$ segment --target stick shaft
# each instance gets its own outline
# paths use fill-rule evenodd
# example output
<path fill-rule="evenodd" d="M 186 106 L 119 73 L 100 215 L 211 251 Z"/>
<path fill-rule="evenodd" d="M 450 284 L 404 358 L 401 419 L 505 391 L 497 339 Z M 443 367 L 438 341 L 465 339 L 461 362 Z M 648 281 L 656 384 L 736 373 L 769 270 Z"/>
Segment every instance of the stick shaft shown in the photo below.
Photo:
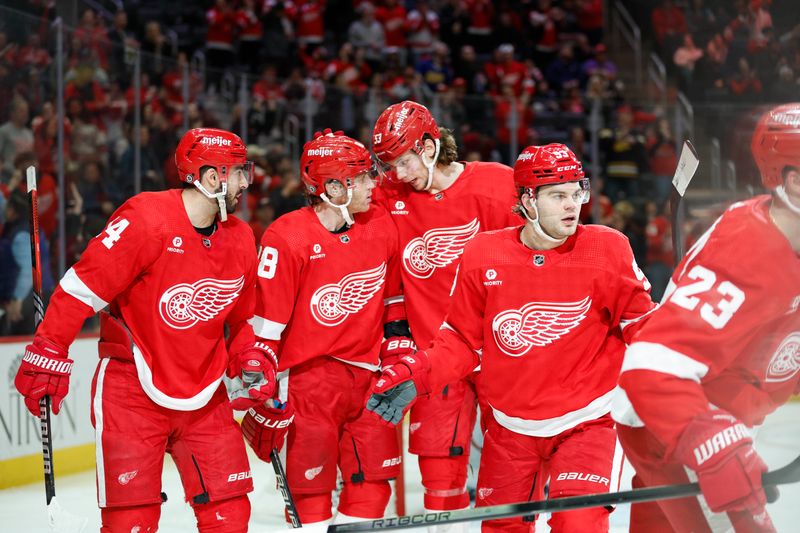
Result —
<path fill-rule="evenodd" d="M 276 447 L 270 453 L 271 462 L 276 476 L 277 483 L 277 487 L 283 498 L 286 507 L 286 511 L 293 528 L 298 528 L 302 527 L 298 512 L 289 488 L 287 479 L 279 453 Z"/>

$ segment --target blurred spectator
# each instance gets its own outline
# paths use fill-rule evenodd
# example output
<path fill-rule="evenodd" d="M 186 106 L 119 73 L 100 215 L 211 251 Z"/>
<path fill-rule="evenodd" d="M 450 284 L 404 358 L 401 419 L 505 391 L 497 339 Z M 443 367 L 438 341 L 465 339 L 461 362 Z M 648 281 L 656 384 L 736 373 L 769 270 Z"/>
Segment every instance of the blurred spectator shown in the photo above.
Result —
<path fill-rule="evenodd" d="M 647 218 L 646 234 L 647 244 L 646 262 L 643 267 L 645 273 L 652 286 L 651 295 L 654 301 L 660 301 L 669 280 L 673 267 L 673 256 L 671 227 L 668 218 L 668 213 L 662 213 L 658 206 L 663 204 L 666 210 L 670 209 L 667 203 L 659 203 L 654 200 L 648 200 L 645 207 Z"/>
<path fill-rule="evenodd" d="M 647 160 L 643 137 L 640 132 L 634 129 L 634 117 L 633 110 L 627 104 L 617 109 L 616 118 L 616 126 L 613 130 L 604 128 L 600 133 L 601 150 L 605 157 L 604 167 L 605 185 L 605 193 L 615 204 L 621 200 L 633 198 L 639 196 L 639 181 L 643 172 L 647 171 Z"/>
<path fill-rule="evenodd" d="M 323 44 L 325 33 L 324 14 L 325 4 L 325 0 L 298 0 L 294 12 L 295 30 L 299 46 L 312 48 Z"/>
<path fill-rule="evenodd" d="M 15 42 L 9 41 L 8 36 L 4 28 L 0 28 L 0 62 L 10 66 L 16 64 L 16 57 L 18 49 L 18 46 Z"/>
<path fill-rule="evenodd" d="M 453 76 L 452 67 L 450 63 L 450 56 L 448 46 L 441 42 L 436 42 L 433 47 L 433 51 L 429 56 L 425 56 L 417 62 L 416 69 L 422 76 L 423 80 L 431 91 L 443 90 L 451 83 Z"/>
<path fill-rule="evenodd" d="M 718 24 L 716 15 L 711 7 L 707 6 L 705 0 L 691 0 L 685 11 L 685 17 L 689 33 L 697 38 L 699 43 L 705 43 L 713 34 Z"/>
<path fill-rule="evenodd" d="M 290 15 L 287 11 L 284 2 L 277 0 L 266 0 L 263 5 L 262 22 L 264 39 L 262 46 L 262 53 L 266 64 L 275 64 L 284 75 L 293 59 L 294 32 L 294 26 Z"/>
<path fill-rule="evenodd" d="M 505 43 L 511 44 L 517 50 L 525 50 L 524 46 L 525 40 L 523 36 L 523 25 L 519 15 L 509 7 L 504 7 L 498 11 L 493 25 L 492 38 L 492 43 L 498 46 Z"/>
<path fill-rule="evenodd" d="M 646 140 L 646 144 L 650 174 L 649 175 L 652 187 L 649 188 L 647 196 L 655 199 L 657 205 L 662 205 L 668 198 L 671 187 L 671 180 L 677 165 L 677 156 L 674 138 L 668 118 L 661 118 L 656 123 L 655 127 L 650 127 Z"/>
<path fill-rule="evenodd" d="M 583 75 L 587 81 L 591 76 L 602 76 L 610 82 L 616 79 L 618 71 L 616 64 L 607 57 L 607 48 L 605 44 L 599 43 L 594 48 L 594 56 L 584 62 L 582 67 Z"/>
<path fill-rule="evenodd" d="M 73 97 L 67 102 L 67 110 L 72 124 L 71 139 L 71 148 L 70 161 L 78 164 L 87 161 L 101 161 L 105 159 L 107 147 L 106 136 L 95 123 L 79 98 Z"/>
<path fill-rule="evenodd" d="M 140 159 L 141 179 L 141 191 L 154 191 L 163 190 L 167 187 L 161 173 L 163 159 L 158 156 L 152 142 L 149 126 L 142 124 L 140 130 L 141 155 Z M 134 142 L 129 142 L 127 148 L 120 158 L 116 187 L 111 187 L 109 182 L 104 188 L 103 196 L 118 205 L 136 193 L 135 186 L 135 146 Z M 86 189 L 79 187 L 82 195 L 85 196 Z M 131 131 L 131 136 L 135 132 Z M 87 206 L 88 209 L 93 206 Z M 96 169 L 92 168 L 92 172 Z"/>
<path fill-rule="evenodd" d="M 286 111 L 286 101 L 283 86 L 278 82 L 275 67 L 268 64 L 264 69 L 260 78 L 253 86 L 251 90 L 252 97 L 252 104 L 249 112 L 248 123 L 250 125 L 249 138 L 257 139 L 261 136 L 270 136 L 277 140 L 281 134 L 280 128 Z"/>
<path fill-rule="evenodd" d="M 101 22 L 97 17 L 95 11 L 90 8 L 86 8 L 82 13 L 79 27 L 74 30 L 73 37 L 74 41 L 77 41 L 78 50 L 86 50 L 90 55 L 96 59 L 101 67 L 105 69 L 107 62 L 106 58 L 107 38 L 107 33 Z"/>
<path fill-rule="evenodd" d="M 407 41 L 413 55 L 414 62 L 422 55 L 431 51 L 434 42 L 438 40 L 439 28 L 440 23 L 438 15 L 430 6 L 428 0 L 417 0 L 415 9 L 411 10 L 408 14 L 407 19 L 407 24 L 408 32 Z"/>
<path fill-rule="evenodd" d="M 125 88 L 128 84 L 129 78 L 128 67 L 133 64 L 135 51 L 139 47 L 139 43 L 134 37 L 132 33 L 128 31 L 128 17 L 126 11 L 120 9 L 115 14 L 113 19 L 112 26 L 108 31 L 106 38 L 109 44 L 109 55 L 108 70 L 111 78 L 121 81 Z"/>
<path fill-rule="evenodd" d="M 257 205 L 254 211 L 254 217 L 249 223 L 250 226 L 255 236 L 256 243 L 260 243 L 263 234 L 275 218 L 275 211 L 268 197 L 263 197 L 258 200 Z"/>
<path fill-rule="evenodd" d="M 494 57 L 494 61 L 486 63 L 484 67 L 484 71 L 489 84 L 489 88 L 491 93 L 498 95 L 502 94 L 502 87 L 505 85 L 510 85 L 515 96 L 522 96 L 526 71 L 524 65 L 514 59 L 514 47 L 509 42 L 501 45 L 495 50 Z"/>
<path fill-rule="evenodd" d="M 574 49 L 572 45 L 567 44 L 562 46 L 559 50 L 558 56 L 550 63 L 545 71 L 545 75 L 550 85 L 556 92 L 560 92 L 564 86 L 572 82 L 580 82 L 581 78 L 581 66 L 575 58 Z"/>
<path fill-rule="evenodd" d="M 175 51 L 167 38 L 162 32 L 161 25 L 156 21 L 153 20 L 146 23 L 144 36 L 141 46 L 143 54 L 142 59 L 142 72 L 148 74 L 151 80 L 160 81 L 163 75 L 167 70 L 175 53 Z M 211 65 L 211 59 L 207 59 L 210 67 Z"/>
<path fill-rule="evenodd" d="M 594 46 L 602 42 L 603 38 L 603 0 L 578 0 L 579 7 L 578 12 L 578 26 L 586 35 L 590 44 Z"/>
<path fill-rule="evenodd" d="M 40 172 L 50 174 L 57 173 L 56 162 L 58 145 L 57 138 L 58 119 L 52 102 L 47 102 L 42 105 L 41 114 L 32 120 L 32 130 L 34 137 L 34 151 L 39 163 Z M 71 123 L 68 117 L 64 117 L 64 153 L 68 155 L 71 150 L 70 142 L 71 136 Z"/>
<path fill-rule="evenodd" d="M 738 62 L 738 71 L 730 78 L 729 87 L 732 94 L 741 97 L 748 97 L 752 98 L 760 94 L 763 88 L 762 84 L 757 72 L 750 65 L 746 57 L 741 57 Z"/>
<path fill-rule="evenodd" d="M 351 23 L 348 30 L 348 41 L 353 47 L 364 49 L 364 57 L 372 69 L 379 69 L 383 61 L 383 53 L 385 46 L 385 36 L 383 27 L 379 21 L 375 19 L 375 9 L 372 4 L 365 2 L 360 5 L 359 9 L 360 13 L 360 17 Z"/>
<path fill-rule="evenodd" d="M 208 27 L 206 42 L 206 58 L 209 69 L 217 71 L 213 76 L 219 77 L 222 71 L 233 65 L 234 40 L 236 31 L 237 15 L 227 0 L 215 0 L 214 6 L 206 12 Z"/>
<path fill-rule="evenodd" d="M 402 51 L 402 61 L 405 62 L 406 34 L 407 29 L 406 14 L 406 9 L 399 0 L 385 0 L 381 6 L 377 8 L 375 15 L 376 19 L 382 24 L 385 36 L 385 45 L 388 47 L 398 51 Z"/>
<path fill-rule="evenodd" d="M 269 197 L 270 203 L 273 207 L 274 213 L 274 217 L 277 218 L 288 212 L 298 209 L 307 204 L 303 195 L 301 181 L 298 175 L 290 168 L 283 168 L 281 172 L 281 187 L 273 190 Z"/>
<path fill-rule="evenodd" d="M 684 34 L 682 45 L 678 47 L 673 55 L 673 64 L 677 67 L 681 77 L 680 81 L 682 86 L 685 90 L 691 87 L 696 63 L 702 58 L 704 54 L 702 49 L 698 48 L 695 44 L 693 38 L 690 34 Z"/>
<path fill-rule="evenodd" d="M 13 173 L 15 159 L 18 154 L 25 152 L 32 152 L 34 148 L 34 140 L 33 133 L 27 126 L 29 115 L 28 104 L 22 97 L 16 97 L 10 102 L 9 120 L 0 127 L 0 170 L 5 174 Z"/>
<path fill-rule="evenodd" d="M 82 214 L 99 217 L 106 219 L 111 215 L 114 209 L 114 205 L 111 200 L 112 196 L 109 192 L 109 189 L 103 168 L 100 163 L 90 160 L 86 160 L 80 167 L 75 180 L 78 192 L 82 200 Z"/>
<path fill-rule="evenodd" d="M 238 28 L 239 46 L 238 52 L 239 60 L 239 64 L 247 67 L 248 72 L 253 73 L 257 73 L 261 60 L 262 41 L 264 36 L 263 24 L 260 17 L 260 9 L 256 4 L 256 0 L 243 0 L 242 4 L 236 12 L 236 20 Z"/>
<path fill-rule="evenodd" d="M 493 4 L 490 0 L 466 0 L 463 7 L 466 7 L 468 20 L 466 27 L 466 34 L 471 45 L 475 47 L 479 53 L 484 54 L 490 51 L 492 43 L 491 37 L 494 30 L 494 20 L 495 12 Z M 508 41 L 505 38 L 503 42 Z"/>
<path fill-rule="evenodd" d="M 458 56 L 454 63 L 454 75 L 465 80 L 466 84 L 466 90 L 468 94 L 480 94 L 485 92 L 487 85 L 487 77 L 483 72 L 483 68 L 480 61 L 479 62 L 474 48 L 470 45 L 464 45 L 461 48 Z"/>
<path fill-rule="evenodd" d="M 533 9 L 529 12 L 528 23 L 530 31 L 530 37 L 534 44 L 534 54 L 533 58 L 537 64 L 544 65 L 548 64 L 554 57 L 558 48 L 559 36 L 556 20 L 559 17 L 558 8 L 552 7 L 552 0 L 538 0 L 537 7 Z"/>
<path fill-rule="evenodd" d="M 533 112 L 528 105 L 528 98 L 525 94 L 519 98 L 515 97 L 513 84 L 509 81 L 505 81 L 501 88 L 501 94 L 495 97 L 495 114 L 497 138 L 502 162 L 510 165 L 515 159 L 517 154 L 511 152 L 511 144 L 512 134 L 516 137 L 518 151 L 527 146 L 528 130 L 533 120 Z"/>
<path fill-rule="evenodd" d="M 652 26 L 657 43 L 666 54 L 670 55 L 678 45 L 682 36 L 686 34 L 688 30 L 686 19 L 682 10 L 676 6 L 673 0 L 662 0 L 661 4 L 652 10 L 651 19 Z"/>
<path fill-rule="evenodd" d="M 27 36 L 26 45 L 18 49 L 15 59 L 16 68 L 26 71 L 29 69 L 43 70 L 49 66 L 51 62 L 51 58 L 46 48 L 42 46 L 38 34 L 34 33 Z"/>

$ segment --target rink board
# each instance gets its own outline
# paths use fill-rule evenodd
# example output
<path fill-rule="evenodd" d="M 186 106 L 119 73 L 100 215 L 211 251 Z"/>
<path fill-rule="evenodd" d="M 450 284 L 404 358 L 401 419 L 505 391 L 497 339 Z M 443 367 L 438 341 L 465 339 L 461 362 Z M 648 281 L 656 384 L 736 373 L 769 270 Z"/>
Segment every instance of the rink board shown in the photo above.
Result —
<path fill-rule="evenodd" d="M 30 415 L 15 388 L 13 382 L 28 340 L 16 338 L 12 339 L 0 339 L 0 393 L 0 489 L 43 480 L 43 463 L 39 419 Z M 69 393 L 58 416 L 52 416 L 54 456 L 53 461 L 56 474 L 72 473 L 94 468 L 94 432 L 90 420 L 91 381 L 97 364 L 97 336 L 77 339 L 69 349 L 70 356 L 74 361 Z"/>

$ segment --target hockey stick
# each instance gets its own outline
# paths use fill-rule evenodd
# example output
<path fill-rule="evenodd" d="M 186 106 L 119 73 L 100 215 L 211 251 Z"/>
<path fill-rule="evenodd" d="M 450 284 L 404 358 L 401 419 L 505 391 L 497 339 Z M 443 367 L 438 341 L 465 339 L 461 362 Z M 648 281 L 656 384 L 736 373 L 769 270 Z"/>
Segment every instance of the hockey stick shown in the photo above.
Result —
<path fill-rule="evenodd" d="M 289 488 L 285 472 L 277 448 L 273 448 L 270 454 L 271 461 L 276 477 L 277 483 L 277 487 L 281 494 L 284 500 L 287 514 L 289 518 L 293 528 L 301 528 L 302 526 L 294 501 Z"/>
<path fill-rule="evenodd" d="M 63 532 L 80 532 L 86 524 L 87 519 L 71 515 L 61 507 L 55 497 L 55 483 L 52 458 L 53 456 L 51 415 L 51 400 L 49 396 L 45 396 L 39 400 L 41 437 L 43 449 L 44 473 L 44 479 L 49 523 L 51 530 Z M 36 170 L 34 166 L 30 166 L 26 169 L 27 187 L 29 203 L 29 222 L 32 270 L 35 330 L 39 327 L 44 315 L 44 304 L 42 296 L 42 276 L 39 234 L 38 197 Z"/>
<path fill-rule="evenodd" d="M 379 519 L 363 522 L 334 525 L 328 526 L 328 532 L 340 532 L 403 529 L 460 522 L 495 519 L 535 514 L 567 511 L 576 509 L 690 497 L 701 494 L 698 483 L 670 485 L 624 491 L 613 493 L 594 494 L 470 509 Z M 776 470 L 762 474 L 762 484 L 767 487 L 800 481 L 800 455 L 789 464 Z"/>
<path fill-rule="evenodd" d="M 673 254 L 675 265 L 679 263 L 683 256 L 683 243 L 681 227 L 682 217 L 680 212 L 681 202 L 688 186 L 696 171 L 699 164 L 699 158 L 691 142 L 687 139 L 683 145 L 678 163 L 672 181 L 672 188 L 670 196 L 671 220 L 672 232 Z"/>

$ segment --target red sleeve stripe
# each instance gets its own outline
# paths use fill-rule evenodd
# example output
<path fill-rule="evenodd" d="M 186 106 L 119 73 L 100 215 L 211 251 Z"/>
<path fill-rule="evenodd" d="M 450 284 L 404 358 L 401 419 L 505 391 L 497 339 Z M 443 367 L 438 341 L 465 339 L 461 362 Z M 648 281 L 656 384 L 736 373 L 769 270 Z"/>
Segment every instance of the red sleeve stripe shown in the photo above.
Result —
<path fill-rule="evenodd" d="M 644 342 L 633 342 L 626 351 L 622 367 L 621 373 L 633 370 L 648 370 L 663 373 L 698 382 L 710 371 L 708 366 L 686 355 L 656 343 Z"/>
<path fill-rule="evenodd" d="M 272 340 L 280 340 L 282 333 L 286 326 L 286 324 L 275 322 L 256 315 L 249 321 L 253 328 L 255 335 L 262 338 Z"/>
<path fill-rule="evenodd" d="M 74 268 L 70 268 L 61 280 L 60 285 L 65 292 L 86 305 L 90 307 L 96 312 L 106 307 L 109 303 L 102 299 L 89 288 L 78 276 Z"/>

